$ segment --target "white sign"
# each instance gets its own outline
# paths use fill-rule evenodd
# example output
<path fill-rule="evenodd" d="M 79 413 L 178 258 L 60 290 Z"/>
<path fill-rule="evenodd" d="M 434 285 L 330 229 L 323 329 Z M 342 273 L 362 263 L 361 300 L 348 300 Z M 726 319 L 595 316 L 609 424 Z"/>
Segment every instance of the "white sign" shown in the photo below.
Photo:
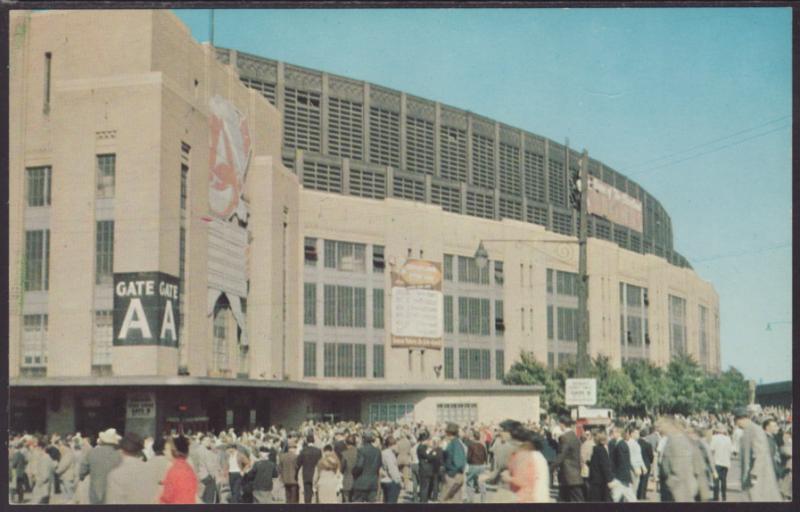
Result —
<path fill-rule="evenodd" d="M 597 400 L 596 395 L 596 379 L 591 378 L 589 379 L 567 379 L 565 389 L 565 402 L 567 406 L 588 405 L 595 405 Z"/>
<path fill-rule="evenodd" d="M 441 291 L 421 289 L 393 287 L 391 292 L 392 308 L 392 335 L 399 337 L 426 338 L 441 338 L 443 330 L 443 295 Z"/>
<path fill-rule="evenodd" d="M 129 394 L 127 400 L 127 418 L 155 418 L 155 398 L 153 393 L 136 393 L 134 394 Z"/>
<path fill-rule="evenodd" d="M 642 203 L 637 199 L 590 175 L 587 199 L 587 212 L 599 216 L 639 232 L 643 231 Z"/>

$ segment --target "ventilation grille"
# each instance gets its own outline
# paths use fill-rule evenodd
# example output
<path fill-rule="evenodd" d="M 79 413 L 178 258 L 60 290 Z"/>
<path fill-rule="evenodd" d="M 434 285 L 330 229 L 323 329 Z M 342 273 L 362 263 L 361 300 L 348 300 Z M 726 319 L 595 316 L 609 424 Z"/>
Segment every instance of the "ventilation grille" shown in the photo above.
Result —
<path fill-rule="evenodd" d="M 444 211 L 456 213 L 460 213 L 461 209 L 461 196 L 460 189 L 436 184 L 432 184 L 431 193 L 431 202 L 442 207 Z"/>
<path fill-rule="evenodd" d="M 468 191 L 467 194 L 466 213 L 469 215 L 491 219 L 494 219 L 494 199 L 493 195 L 483 193 L 475 191 Z"/>
<path fill-rule="evenodd" d="M 306 150 L 319 153 L 321 149 L 321 140 L 320 125 L 321 121 L 320 108 L 320 94 L 316 92 L 306 92 L 286 87 L 285 92 L 284 119 L 284 145 L 288 147 Z"/>
<path fill-rule="evenodd" d="M 506 193 L 517 194 L 521 194 L 520 171 L 519 173 L 520 161 L 520 152 L 519 148 L 500 142 L 499 148 L 500 186 L 501 191 Z"/>
<path fill-rule="evenodd" d="M 407 116 L 406 135 L 406 164 L 407 170 L 418 173 L 433 174 L 434 164 L 433 123 L 419 118 Z"/>
<path fill-rule="evenodd" d="M 466 131 L 451 127 L 443 126 L 440 132 L 440 167 L 441 176 L 446 179 L 462 182 L 467 182 L 467 161 L 466 156 L 467 152 L 466 135 Z"/>
<path fill-rule="evenodd" d="M 350 193 L 355 196 L 379 199 L 383 199 L 386 195 L 386 177 L 382 172 L 366 169 L 362 169 L 350 167 Z"/>
<path fill-rule="evenodd" d="M 328 150 L 330 154 L 359 160 L 363 159 L 363 107 L 360 103 L 329 97 L 328 140 Z"/>
<path fill-rule="evenodd" d="M 338 166 L 308 161 L 304 161 L 303 166 L 303 185 L 307 188 L 315 190 L 340 193 L 342 192 L 342 175 L 341 168 Z"/>
<path fill-rule="evenodd" d="M 564 170 L 564 163 L 550 159 L 549 162 L 549 198 L 551 203 L 557 206 L 566 207 L 566 178 Z"/>
<path fill-rule="evenodd" d="M 396 197 L 416 201 L 424 201 L 424 182 L 420 180 L 416 180 L 411 178 L 406 178 L 395 175 L 393 181 L 393 196 Z"/>
<path fill-rule="evenodd" d="M 375 107 L 370 107 L 370 161 L 374 163 L 390 166 L 396 168 L 400 166 L 399 114 L 391 111 Z"/>
<path fill-rule="evenodd" d="M 474 185 L 495 189 L 494 152 L 494 141 L 490 138 L 474 133 L 472 137 L 473 181 Z"/>

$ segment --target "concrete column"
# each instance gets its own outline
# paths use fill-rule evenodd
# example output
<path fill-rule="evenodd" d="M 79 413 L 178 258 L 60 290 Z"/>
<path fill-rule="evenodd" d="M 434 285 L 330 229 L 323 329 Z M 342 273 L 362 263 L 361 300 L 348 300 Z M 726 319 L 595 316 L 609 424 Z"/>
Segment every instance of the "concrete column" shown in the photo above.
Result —
<path fill-rule="evenodd" d="M 407 129 L 407 97 L 406 93 L 401 93 L 400 98 L 400 169 L 405 170 L 407 169 L 407 160 L 406 156 L 407 148 L 407 137 L 406 133 Z"/>
<path fill-rule="evenodd" d="M 424 177 L 424 199 L 425 203 L 430 204 L 431 202 L 432 175 L 425 174 Z"/>
<path fill-rule="evenodd" d="M 285 64 L 281 61 L 277 61 L 277 73 L 276 96 L 276 108 L 283 113 L 285 105 Z"/>
<path fill-rule="evenodd" d="M 466 154 L 467 172 L 467 183 L 472 184 L 473 182 L 473 172 L 472 149 L 472 118 L 471 113 L 467 112 L 467 123 L 466 138 L 467 136 L 466 146 L 467 156 Z"/>
<path fill-rule="evenodd" d="M 321 137 L 321 151 L 324 155 L 329 153 L 328 129 L 329 117 L 329 77 L 327 73 L 322 73 L 322 89 L 320 105 L 321 115 L 321 125 L 320 129 Z"/>
<path fill-rule="evenodd" d="M 440 142 L 441 120 L 441 104 L 437 101 L 435 104 L 434 127 L 433 131 L 434 141 L 434 173 L 437 177 L 441 175 L 441 146 Z M 430 202 L 427 199 L 426 202 Z"/>
<path fill-rule="evenodd" d="M 362 117 L 363 127 L 362 134 L 363 132 L 363 160 L 367 162 L 371 162 L 370 155 L 370 139 L 371 135 L 370 124 L 370 84 L 364 81 L 363 86 L 363 113 Z"/>
<path fill-rule="evenodd" d="M 342 176 L 342 193 L 346 195 L 350 195 L 350 160 L 347 158 L 341 158 Z"/>
<path fill-rule="evenodd" d="M 386 174 L 386 186 L 387 188 L 386 193 L 386 197 L 394 197 L 393 189 L 394 173 L 394 169 L 390 166 L 385 166 Z"/>

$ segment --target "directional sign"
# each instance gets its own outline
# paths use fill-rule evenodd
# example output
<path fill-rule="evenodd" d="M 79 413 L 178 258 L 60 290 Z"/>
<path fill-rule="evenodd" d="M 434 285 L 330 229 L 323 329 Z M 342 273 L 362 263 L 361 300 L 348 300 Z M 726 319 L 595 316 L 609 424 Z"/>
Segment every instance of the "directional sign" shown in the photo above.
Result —
<path fill-rule="evenodd" d="M 565 402 L 567 406 L 587 405 L 591 406 L 596 404 L 597 399 L 596 386 L 596 379 L 591 378 L 589 379 L 567 379 L 565 387 Z"/>

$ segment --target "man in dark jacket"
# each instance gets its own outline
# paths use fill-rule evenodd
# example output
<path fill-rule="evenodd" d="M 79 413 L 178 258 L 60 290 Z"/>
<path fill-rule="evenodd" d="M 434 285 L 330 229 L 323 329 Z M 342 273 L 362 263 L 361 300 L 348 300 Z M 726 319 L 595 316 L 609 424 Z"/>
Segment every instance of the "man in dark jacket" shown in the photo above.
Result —
<path fill-rule="evenodd" d="M 611 502 L 610 485 L 614 478 L 613 471 L 606 443 L 607 437 L 605 433 L 601 431 L 594 435 L 594 445 L 592 454 L 589 460 L 589 493 L 588 500 L 594 502 Z"/>
<path fill-rule="evenodd" d="M 429 460 L 431 460 L 434 473 L 430 495 L 430 501 L 438 501 L 439 497 L 439 493 L 441 485 L 444 480 L 444 467 L 445 455 L 442 446 L 441 447 L 442 441 L 438 436 L 432 443 L 431 450 L 429 454 Z"/>
<path fill-rule="evenodd" d="M 373 445 L 374 438 L 372 432 L 365 432 L 362 437 L 362 446 L 358 449 L 356 461 L 353 471 L 354 480 L 353 484 L 352 501 L 374 503 L 377 497 L 378 479 L 380 469 L 382 465 L 382 458 L 380 450 Z"/>
<path fill-rule="evenodd" d="M 467 463 L 465 447 L 459 436 L 459 427 L 454 423 L 448 423 L 445 430 L 447 442 L 447 446 L 445 450 L 445 482 L 442 491 L 442 502 L 454 502 L 461 501 L 462 491 L 464 483 L 464 471 Z"/>
<path fill-rule="evenodd" d="M 584 500 L 583 489 L 583 480 L 581 476 L 580 442 L 573 428 L 574 423 L 570 417 L 562 416 L 559 420 L 560 427 L 564 432 L 559 439 L 558 455 L 552 465 L 558 469 L 559 493 L 559 500 L 563 502 L 580 502 Z"/>
<path fill-rule="evenodd" d="M 615 426 L 615 436 L 617 440 L 610 452 L 615 481 L 615 485 L 612 491 L 612 500 L 619 503 L 623 498 L 627 501 L 632 502 L 636 501 L 635 492 L 632 487 L 633 480 L 632 476 L 633 472 L 630 456 L 630 450 L 627 443 L 628 437 L 627 430 L 623 439 L 619 439 L 619 429 Z"/>
<path fill-rule="evenodd" d="M 263 445 L 259 450 L 260 459 L 256 462 L 251 470 L 254 474 L 253 483 L 253 498 L 254 503 L 272 503 L 273 479 L 278 477 L 277 466 L 269 459 L 270 449 Z"/>
<path fill-rule="evenodd" d="M 357 460 L 357 456 L 356 439 L 354 435 L 348 434 L 345 441 L 346 446 L 341 456 L 342 490 L 342 502 L 347 503 L 352 501 L 352 491 L 354 479 L 353 470 Z"/>
<path fill-rule="evenodd" d="M 297 480 L 298 467 L 297 462 L 296 443 L 295 439 L 290 438 L 287 443 L 287 452 L 281 453 L 278 459 L 278 467 L 281 481 L 285 487 L 286 504 L 299 503 L 299 486 Z"/>
<path fill-rule="evenodd" d="M 428 432 L 424 431 L 418 436 L 417 456 L 419 463 L 418 471 L 419 487 L 419 491 L 418 502 L 423 503 L 427 503 L 430 499 L 435 472 L 434 467 L 434 456 L 432 455 L 431 442 Z"/>
<path fill-rule="evenodd" d="M 315 446 L 313 446 L 314 438 L 313 434 L 309 434 L 306 438 L 306 442 L 297 459 L 298 472 L 302 469 L 302 475 L 304 502 L 308 504 L 312 503 L 313 493 L 313 484 L 314 472 L 318 463 L 322 456 L 321 450 Z"/>
<path fill-rule="evenodd" d="M 646 473 L 641 477 L 637 491 L 637 499 L 641 501 L 647 499 L 647 486 L 651 475 L 652 465 L 654 458 L 654 448 L 646 438 L 649 436 L 650 432 L 646 427 L 641 432 L 637 443 L 640 445 L 643 459 L 646 467 Z"/>

